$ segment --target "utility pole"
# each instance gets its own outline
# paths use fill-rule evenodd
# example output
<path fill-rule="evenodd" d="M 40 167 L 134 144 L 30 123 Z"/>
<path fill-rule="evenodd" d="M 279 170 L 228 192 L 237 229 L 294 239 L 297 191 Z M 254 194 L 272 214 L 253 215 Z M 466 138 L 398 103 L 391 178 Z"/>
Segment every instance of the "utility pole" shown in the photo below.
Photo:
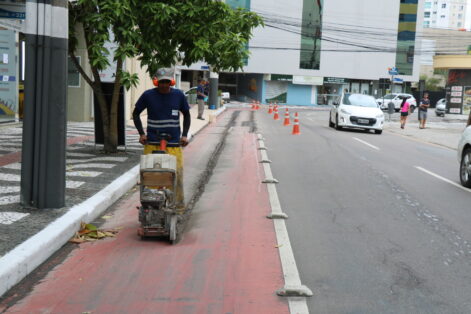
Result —
<path fill-rule="evenodd" d="M 218 104 L 218 80 L 219 76 L 217 72 L 212 72 L 212 67 L 210 67 L 210 82 L 209 103 L 209 108 L 216 109 L 218 109 L 220 104 Z"/>
<path fill-rule="evenodd" d="M 25 107 L 24 111 L 21 179 L 21 202 L 23 206 L 41 209 L 46 208 L 59 208 L 65 206 L 65 166 L 66 132 L 67 71 L 68 31 L 68 0 L 45 1 L 41 0 L 26 0 L 26 29 L 25 33 L 26 47 Z"/>

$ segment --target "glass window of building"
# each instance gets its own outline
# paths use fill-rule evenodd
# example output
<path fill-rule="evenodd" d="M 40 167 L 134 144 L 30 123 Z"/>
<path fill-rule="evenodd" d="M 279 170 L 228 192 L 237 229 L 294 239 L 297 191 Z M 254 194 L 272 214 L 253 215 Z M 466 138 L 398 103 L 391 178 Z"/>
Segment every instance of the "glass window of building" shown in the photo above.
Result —
<path fill-rule="evenodd" d="M 446 8 L 446 3 L 443 3 L 442 6 L 442 8 Z"/>
<path fill-rule="evenodd" d="M 430 18 L 430 12 L 424 12 L 424 18 Z"/>
<path fill-rule="evenodd" d="M 431 2 L 425 2 L 424 4 L 424 8 L 427 9 L 431 8 L 432 4 Z"/>

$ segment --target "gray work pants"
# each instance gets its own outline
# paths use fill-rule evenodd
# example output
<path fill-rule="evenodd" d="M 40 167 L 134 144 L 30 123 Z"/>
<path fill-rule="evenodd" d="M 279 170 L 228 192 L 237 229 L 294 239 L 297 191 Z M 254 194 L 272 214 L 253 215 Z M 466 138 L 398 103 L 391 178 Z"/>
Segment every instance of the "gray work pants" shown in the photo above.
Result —
<path fill-rule="evenodd" d="M 203 116 L 205 103 L 203 99 L 197 99 L 198 109 L 198 117 L 202 118 Z"/>

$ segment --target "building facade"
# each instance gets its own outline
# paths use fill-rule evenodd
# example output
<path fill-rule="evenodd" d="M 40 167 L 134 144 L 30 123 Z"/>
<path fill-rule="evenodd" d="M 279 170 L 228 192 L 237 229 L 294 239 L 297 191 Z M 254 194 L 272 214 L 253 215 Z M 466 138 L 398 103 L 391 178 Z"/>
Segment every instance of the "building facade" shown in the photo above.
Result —
<path fill-rule="evenodd" d="M 424 11 L 423 28 L 434 28 L 457 29 L 461 29 L 465 27 L 466 12 L 467 4 L 467 0 L 455 0 L 451 1 L 447 0 L 424 0 Z"/>
<path fill-rule="evenodd" d="M 249 44 L 250 56 L 242 72 L 234 73 L 220 73 L 220 90 L 230 92 L 232 97 L 242 101 L 258 100 L 264 103 L 273 102 L 285 103 L 293 105 L 309 105 L 326 104 L 343 91 L 362 93 L 379 97 L 384 93 L 390 91 L 406 91 L 411 83 L 419 80 L 420 62 L 416 52 L 420 50 L 420 41 L 416 41 L 416 33 L 422 31 L 423 19 L 423 0 L 397 0 L 391 1 L 357 0 L 350 1 L 334 0 L 296 0 L 285 2 L 270 0 L 226 1 L 232 7 L 241 7 L 259 14 L 264 18 L 265 26 L 254 30 L 253 37 Z M 203 66 L 197 64 L 183 70 L 201 71 Z M 397 68 L 397 75 L 390 76 L 389 68 Z M 387 83 L 392 79 L 396 84 Z"/>

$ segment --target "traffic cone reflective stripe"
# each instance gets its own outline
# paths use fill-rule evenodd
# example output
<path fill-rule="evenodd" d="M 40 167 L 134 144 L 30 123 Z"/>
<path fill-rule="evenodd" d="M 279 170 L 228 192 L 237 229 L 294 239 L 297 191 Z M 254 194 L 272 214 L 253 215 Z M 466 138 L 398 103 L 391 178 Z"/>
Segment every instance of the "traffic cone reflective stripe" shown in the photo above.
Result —
<path fill-rule="evenodd" d="M 287 107 L 286 109 L 285 113 L 285 117 L 283 125 L 286 126 L 290 125 L 289 111 Z"/>
<path fill-rule="evenodd" d="M 269 107 L 268 114 L 272 114 L 273 113 L 273 109 L 272 104 L 269 104 Z"/>
<path fill-rule="evenodd" d="M 274 120 L 279 120 L 279 116 L 277 107 L 275 107 L 274 112 Z"/>
<path fill-rule="evenodd" d="M 302 133 L 300 133 L 299 124 L 298 114 L 296 111 L 295 115 L 293 128 L 292 133 L 292 135 L 298 135 Z"/>

